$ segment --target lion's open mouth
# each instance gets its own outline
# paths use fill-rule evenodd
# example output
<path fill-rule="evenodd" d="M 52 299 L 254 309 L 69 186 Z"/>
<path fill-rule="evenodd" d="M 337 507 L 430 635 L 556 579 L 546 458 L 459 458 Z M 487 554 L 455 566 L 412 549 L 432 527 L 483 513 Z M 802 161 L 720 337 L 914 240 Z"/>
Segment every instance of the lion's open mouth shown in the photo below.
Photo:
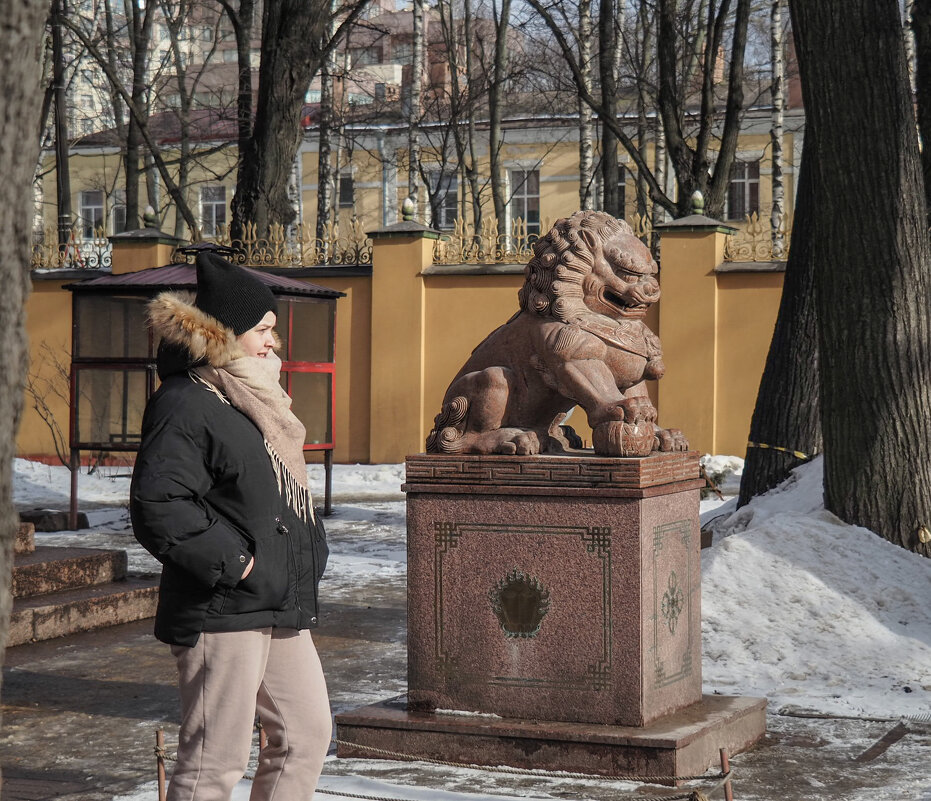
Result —
<path fill-rule="evenodd" d="M 645 302 L 640 302 L 635 299 L 627 299 L 605 287 L 600 294 L 603 301 L 607 304 L 617 309 L 622 316 L 629 317 L 640 317 L 645 314 L 650 304 Z"/>

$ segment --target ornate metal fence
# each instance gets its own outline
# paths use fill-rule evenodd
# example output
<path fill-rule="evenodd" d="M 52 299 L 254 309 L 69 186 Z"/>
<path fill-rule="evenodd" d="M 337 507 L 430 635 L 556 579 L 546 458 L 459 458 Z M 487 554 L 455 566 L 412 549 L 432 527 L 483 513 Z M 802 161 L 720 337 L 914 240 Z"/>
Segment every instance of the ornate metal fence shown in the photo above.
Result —
<path fill-rule="evenodd" d="M 234 260 L 243 265 L 254 266 L 295 267 L 325 265 L 360 264 L 372 264 L 372 243 L 365 233 L 362 223 L 358 218 L 353 218 L 349 225 L 342 228 L 336 223 L 327 224 L 323 238 L 318 238 L 309 225 L 301 223 L 286 227 L 273 223 L 266 238 L 257 237 L 255 224 L 247 222 L 242 239 L 232 239 L 228 228 L 214 240 L 218 244 L 235 249 Z"/>
<path fill-rule="evenodd" d="M 54 226 L 49 226 L 41 230 L 34 231 L 30 267 L 34 270 L 79 269 L 94 269 L 109 268 L 111 264 L 111 246 L 103 230 L 99 228 L 91 239 L 85 239 L 77 228 L 69 229 L 66 243 L 60 244 L 58 229 Z"/>
<path fill-rule="evenodd" d="M 759 213 L 755 212 L 746 217 L 746 226 L 729 237 L 725 246 L 725 261 L 734 262 L 762 262 L 787 260 L 791 227 L 791 220 L 784 216 L 780 225 L 774 232 L 769 219 L 761 219 Z"/>
<path fill-rule="evenodd" d="M 500 233 L 496 219 L 492 217 L 483 217 L 480 230 L 476 232 L 474 224 L 460 218 L 456 220 L 452 231 L 441 234 L 434 247 L 434 263 L 440 265 L 465 264 L 525 264 L 532 256 L 534 243 L 550 229 L 551 223 L 546 219 L 541 222 L 538 233 L 534 232 L 528 233 L 527 223 L 521 218 L 513 218 L 508 233 Z M 636 236 L 649 242 L 652 233 L 652 225 L 649 218 L 634 214 L 627 220 Z"/>

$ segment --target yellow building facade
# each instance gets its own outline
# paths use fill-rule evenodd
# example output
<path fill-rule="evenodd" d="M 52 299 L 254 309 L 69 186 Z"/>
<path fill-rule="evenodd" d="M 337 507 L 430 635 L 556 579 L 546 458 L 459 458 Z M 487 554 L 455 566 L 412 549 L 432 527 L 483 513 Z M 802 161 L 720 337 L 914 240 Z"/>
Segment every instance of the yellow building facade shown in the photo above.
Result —
<path fill-rule="evenodd" d="M 515 312 L 527 254 L 526 242 L 504 241 L 512 250 L 511 258 L 457 261 L 449 257 L 452 230 L 428 235 L 391 228 L 408 187 L 403 169 L 406 132 L 361 132 L 351 156 L 342 151 L 340 173 L 352 177 L 352 193 L 343 196 L 340 229 L 360 235 L 386 228 L 390 231 L 372 236 L 359 265 L 314 267 L 299 271 L 308 280 L 344 293 L 336 312 L 335 437 L 337 462 L 397 462 L 422 448 L 448 385 L 477 343 Z M 668 375 L 651 390 L 664 425 L 683 429 L 695 448 L 706 452 L 744 454 L 753 406 L 781 296 L 782 276 L 779 263 L 760 259 L 753 249 L 734 247 L 737 238 L 718 225 L 666 228 L 660 233 L 662 299 L 648 321 L 663 340 Z M 67 384 L 62 385 L 70 354 L 71 293 L 61 287 L 86 272 L 36 271 L 26 317 L 31 342 L 33 391 L 29 392 L 18 444 L 19 454 L 55 460 L 54 424 L 68 437 Z M 578 209 L 578 144 L 570 125 L 524 124 L 508 134 L 503 155 L 506 171 L 537 172 L 540 228 Z M 746 122 L 737 157 L 757 163 L 756 199 L 764 217 L 770 202 L 768 116 Z M 73 155 L 72 186 L 75 197 L 120 173 L 118 153 Z M 314 230 L 316 205 L 316 145 L 308 139 L 300 153 L 301 202 L 305 232 Z M 784 147 L 787 216 L 791 217 L 796 169 L 801 150 L 801 135 L 788 124 Z M 214 168 L 197 177 L 193 186 L 215 186 L 228 154 L 215 154 Z M 627 170 L 625 192 L 628 218 L 636 211 L 635 174 Z M 153 267 L 170 260 L 165 252 L 133 255 Z M 591 436 L 582 414 L 574 414 L 570 422 L 585 440 Z M 35 390 L 44 388 L 47 410 L 36 410 Z M 161 229 L 171 232 L 175 223 L 170 211 L 161 217 Z M 232 199 L 234 172 L 224 178 L 225 197 Z M 462 184 L 457 182 L 454 209 L 463 207 Z M 54 224 L 54 210 L 46 203 L 41 216 Z M 490 191 L 483 199 L 486 212 L 491 215 Z M 210 210 L 214 225 L 218 220 L 216 204 Z"/>

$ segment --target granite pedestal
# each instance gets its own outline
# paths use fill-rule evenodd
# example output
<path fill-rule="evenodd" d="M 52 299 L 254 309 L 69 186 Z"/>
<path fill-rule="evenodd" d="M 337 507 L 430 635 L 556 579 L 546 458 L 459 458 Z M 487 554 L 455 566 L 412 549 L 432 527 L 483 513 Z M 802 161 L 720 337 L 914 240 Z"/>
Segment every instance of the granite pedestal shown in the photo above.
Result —
<path fill-rule="evenodd" d="M 764 733 L 764 700 L 701 696 L 700 551 L 698 453 L 688 452 L 627 459 L 589 456 L 541 456 L 417 455 L 407 459 L 408 591 L 408 695 L 404 703 L 381 703 L 337 717 L 339 740 L 422 756 L 488 764 L 505 764 L 613 774 L 623 772 L 662 775 L 702 772 L 716 760 L 720 747 L 736 754 Z M 340 745 L 339 755 L 365 756 L 361 750 Z"/>

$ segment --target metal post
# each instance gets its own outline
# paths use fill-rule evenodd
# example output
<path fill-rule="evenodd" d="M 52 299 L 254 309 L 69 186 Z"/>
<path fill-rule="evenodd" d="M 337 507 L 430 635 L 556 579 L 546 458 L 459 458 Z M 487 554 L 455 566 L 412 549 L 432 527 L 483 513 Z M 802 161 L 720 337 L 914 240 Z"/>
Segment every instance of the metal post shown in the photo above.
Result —
<path fill-rule="evenodd" d="M 727 774 L 730 772 L 729 758 L 726 749 L 719 749 L 722 773 Z M 725 801 L 733 801 L 733 791 L 729 777 L 727 778 L 723 786 L 724 787 Z"/>
<path fill-rule="evenodd" d="M 71 472 L 70 479 L 69 525 L 69 530 L 77 530 L 78 526 L 78 482 L 80 467 L 80 450 L 72 448 L 70 452 L 70 468 Z"/>
<path fill-rule="evenodd" d="M 330 516 L 332 513 L 332 480 L 333 458 L 333 449 L 328 449 L 324 451 L 325 463 L 325 491 L 324 516 Z"/>
<path fill-rule="evenodd" d="M 158 801 L 166 801 L 166 776 L 164 756 L 164 733 L 162 729 L 157 729 L 156 734 L 157 777 L 158 785 Z"/>

